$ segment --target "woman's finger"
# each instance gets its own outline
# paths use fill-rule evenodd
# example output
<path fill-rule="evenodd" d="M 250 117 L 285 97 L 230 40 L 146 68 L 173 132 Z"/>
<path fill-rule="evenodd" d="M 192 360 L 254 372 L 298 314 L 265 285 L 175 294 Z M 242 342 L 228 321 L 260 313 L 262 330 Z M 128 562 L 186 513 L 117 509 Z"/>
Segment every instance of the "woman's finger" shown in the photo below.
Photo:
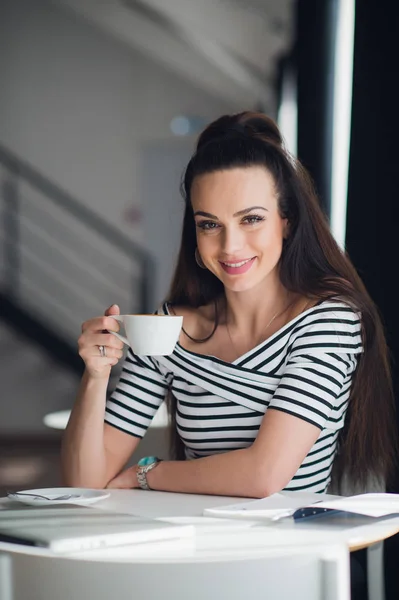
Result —
<path fill-rule="evenodd" d="M 109 358 L 107 359 L 114 358 L 121 359 L 123 356 L 123 350 L 107 346 L 101 345 L 93 346 L 89 348 L 82 349 L 79 353 L 81 357 L 85 360 L 85 359 L 96 358 L 104 359 Z M 100 349 L 103 348 L 102 352 Z"/>
<path fill-rule="evenodd" d="M 105 310 L 105 316 L 118 315 L 120 314 L 120 309 L 118 305 L 114 304 L 113 304 Z"/>
<path fill-rule="evenodd" d="M 111 316 L 119 314 L 119 307 L 116 305 L 112 305 L 105 311 L 105 315 L 88 320 L 82 324 L 82 333 L 78 340 L 79 354 L 85 364 L 86 369 L 93 377 L 98 378 L 109 377 L 111 367 L 115 366 L 123 356 L 123 344 L 117 337 L 108 332 L 112 331 L 116 332 L 119 331 L 119 323 Z"/>
<path fill-rule="evenodd" d="M 120 349 L 122 349 L 124 345 L 123 342 L 113 335 L 108 333 L 104 334 L 100 333 L 87 333 L 81 335 L 78 340 L 79 347 L 85 347 L 89 348 L 95 346 L 103 345 L 109 347 Z"/>
<path fill-rule="evenodd" d="M 119 323 L 114 319 L 110 316 L 100 316 L 90 320 L 86 321 L 82 324 L 82 333 L 85 333 L 87 331 L 96 332 L 100 332 L 104 330 L 119 332 Z"/>

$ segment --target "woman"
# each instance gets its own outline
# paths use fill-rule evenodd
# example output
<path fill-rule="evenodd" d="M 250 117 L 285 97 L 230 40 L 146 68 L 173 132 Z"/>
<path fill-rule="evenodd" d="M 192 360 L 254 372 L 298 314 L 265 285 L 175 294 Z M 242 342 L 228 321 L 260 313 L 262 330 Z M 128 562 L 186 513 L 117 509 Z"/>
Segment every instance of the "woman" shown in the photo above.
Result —
<path fill-rule="evenodd" d="M 364 484 L 373 474 L 386 479 L 392 466 L 394 453 L 393 399 L 386 345 L 379 316 L 352 264 L 335 242 L 320 209 L 311 182 L 301 165 L 285 150 L 279 130 L 271 119 L 259 113 L 248 112 L 219 118 L 202 132 L 184 177 L 185 211 L 181 246 L 171 291 L 160 312 L 184 316 L 184 328 L 172 356 L 148 357 L 128 353 L 118 386 L 106 404 L 106 391 L 111 367 L 122 357 L 121 343 L 105 330 L 118 330 L 116 305 L 97 318 L 84 323 L 78 347 L 86 366 L 80 392 L 64 437 L 63 464 L 67 485 L 90 487 L 142 488 L 178 492 L 253 497 L 263 497 L 283 489 L 324 492 L 330 483 L 333 464 L 336 477 L 346 471 L 354 483 Z M 170 404 L 176 461 L 161 461 L 149 456 L 134 467 L 121 471 L 144 434 L 157 409 L 166 397 Z"/>

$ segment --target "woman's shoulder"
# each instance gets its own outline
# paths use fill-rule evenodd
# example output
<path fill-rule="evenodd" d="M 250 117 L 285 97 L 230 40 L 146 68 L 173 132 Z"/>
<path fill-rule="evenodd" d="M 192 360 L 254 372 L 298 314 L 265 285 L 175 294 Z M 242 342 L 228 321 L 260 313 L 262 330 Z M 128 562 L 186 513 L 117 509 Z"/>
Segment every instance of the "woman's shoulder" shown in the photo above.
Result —
<path fill-rule="evenodd" d="M 160 306 L 159 306 L 156 312 L 161 315 L 171 315 L 187 317 L 191 317 L 196 319 L 201 318 L 207 318 L 213 321 L 215 314 L 215 304 L 213 303 L 197 307 L 190 306 L 184 305 L 176 305 L 166 301 Z"/>
<path fill-rule="evenodd" d="M 173 305 L 168 302 L 164 302 L 158 309 L 157 314 L 183 316 L 184 329 L 191 336 L 196 339 L 201 339 L 207 337 L 214 329 L 216 316 L 215 312 L 216 306 L 214 302 L 197 307 L 178 305 Z"/>
<path fill-rule="evenodd" d="M 360 325 L 361 321 L 361 315 L 358 309 L 348 300 L 331 296 L 324 298 L 312 298 L 304 296 L 299 296 L 286 315 L 286 322 L 294 325 L 294 329 L 298 328 L 302 328 L 306 325 L 313 325 L 313 327 L 322 329 L 327 322 L 335 323 L 339 322 L 351 324 L 356 323 Z"/>
<path fill-rule="evenodd" d="M 295 322 L 291 332 L 291 347 L 295 352 L 307 350 L 313 352 L 324 351 L 344 351 L 348 353 L 355 353 L 362 352 L 361 315 L 359 311 L 350 301 L 340 298 L 328 298 L 317 302 L 309 309 L 304 311 Z"/>
<path fill-rule="evenodd" d="M 339 297 L 330 297 L 325 299 L 322 299 L 314 303 L 310 311 L 310 316 L 315 315 L 322 316 L 326 319 L 330 318 L 335 321 L 338 320 L 361 323 L 361 315 L 360 311 L 351 300 Z"/>
<path fill-rule="evenodd" d="M 295 330 L 302 331 L 306 328 L 313 331 L 340 331 L 349 330 L 360 332 L 362 319 L 359 309 L 349 300 L 342 298 L 330 297 L 312 302 L 311 306 L 306 308 L 297 317 Z"/>

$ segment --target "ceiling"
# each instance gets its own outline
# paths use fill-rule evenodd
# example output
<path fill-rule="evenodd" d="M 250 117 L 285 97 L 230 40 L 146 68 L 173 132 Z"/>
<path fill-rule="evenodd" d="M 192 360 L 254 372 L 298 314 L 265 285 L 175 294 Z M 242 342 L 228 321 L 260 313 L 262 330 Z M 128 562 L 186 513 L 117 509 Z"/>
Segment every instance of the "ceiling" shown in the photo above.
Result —
<path fill-rule="evenodd" d="M 293 35 L 293 10 L 295 0 L 53 0 L 53 2 L 73 11 L 82 17 L 185 78 L 209 93 L 228 102 L 234 107 L 260 107 L 269 113 L 275 110 L 274 84 L 276 60 L 291 47 Z"/>

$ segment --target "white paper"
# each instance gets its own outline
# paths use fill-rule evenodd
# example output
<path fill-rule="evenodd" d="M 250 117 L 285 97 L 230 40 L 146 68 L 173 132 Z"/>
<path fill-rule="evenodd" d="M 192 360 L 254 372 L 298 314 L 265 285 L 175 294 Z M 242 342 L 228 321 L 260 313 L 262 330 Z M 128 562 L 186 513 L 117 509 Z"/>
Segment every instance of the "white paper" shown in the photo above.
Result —
<path fill-rule="evenodd" d="M 308 506 L 314 503 L 314 494 L 299 493 L 294 495 L 287 496 L 279 493 L 277 493 L 262 499 L 246 501 L 241 503 L 205 509 L 203 514 L 210 516 L 223 516 L 231 518 L 249 518 L 253 517 L 260 518 L 272 518 L 304 506 Z"/>
<path fill-rule="evenodd" d="M 297 508 L 312 506 L 335 509 L 373 517 L 379 517 L 397 513 L 399 517 L 399 494 L 377 493 L 372 493 L 340 498 L 331 500 L 314 502 L 314 496 L 301 493 L 288 496 L 278 493 L 262 499 L 248 501 L 236 504 L 205 509 L 204 514 L 210 516 L 223 516 L 231 518 L 263 518 L 270 519 L 280 516 L 291 515 Z M 311 502 L 306 502 L 306 496 L 310 501 Z"/>

